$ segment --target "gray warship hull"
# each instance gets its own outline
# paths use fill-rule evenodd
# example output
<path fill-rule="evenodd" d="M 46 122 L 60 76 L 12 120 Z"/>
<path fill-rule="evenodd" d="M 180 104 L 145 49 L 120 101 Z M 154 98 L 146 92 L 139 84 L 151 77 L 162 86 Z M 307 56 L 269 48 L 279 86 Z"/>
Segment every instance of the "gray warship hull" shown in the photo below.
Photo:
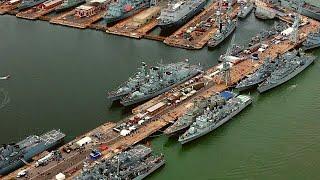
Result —
<path fill-rule="evenodd" d="M 255 82 L 251 84 L 244 86 L 237 87 L 235 88 L 239 91 L 245 91 L 256 88 L 258 85 L 258 84 L 262 83 L 265 79 L 261 79 L 261 80 Z"/>
<path fill-rule="evenodd" d="M 183 125 L 185 126 L 180 126 L 180 127 L 174 130 L 169 131 L 165 130 L 164 133 L 166 135 L 170 137 L 170 136 L 174 136 L 179 135 L 179 134 L 185 132 L 183 131 L 187 130 L 188 126 L 189 128 L 190 126 L 194 121 L 193 121 L 188 124 Z"/>
<path fill-rule="evenodd" d="M 15 161 L 6 166 L 0 168 L 0 176 L 3 175 L 7 174 L 25 165 L 25 162 L 29 162 L 35 156 L 45 151 L 54 147 L 63 141 L 65 135 L 61 133 L 59 138 L 58 136 L 54 141 L 50 142 L 42 142 L 35 146 L 29 148 L 25 154 L 24 153 L 20 159 L 13 160 Z"/>
<path fill-rule="evenodd" d="M 147 172 L 138 176 L 133 179 L 134 180 L 141 180 L 145 178 L 152 173 L 158 169 L 165 164 L 165 160 L 164 159 L 162 160 L 158 163 L 157 164 L 157 165 L 152 168 Z"/>
<path fill-rule="evenodd" d="M 320 8 L 310 5 L 304 5 L 302 8 L 301 14 L 317 20 L 320 20 Z M 281 6 L 291 9 L 292 9 L 290 2 L 287 1 L 289 0 L 281 0 Z M 314 10 L 311 10 L 312 9 Z"/>
<path fill-rule="evenodd" d="M 158 26 L 163 30 L 169 30 L 167 29 L 177 28 L 183 25 L 188 22 L 191 18 L 198 14 L 202 11 L 206 4 L 206 1 L 204 1 L 186 15 L 177 21 L 168 23 L 165 23 L 159 22 Z"/>
<path fill-rule="evenodd" d="M 121 93 L 123 94 L 109 95 L 108 94 L 107 99 L 109 99 L 111 101 L 115 101 L 119 100 L 127 95 L 129 93 Z"/>
<path fill-rule="evenodd" d="M 149 99 L 159 95 L 163 93 L 168 91 L 177 85 L 182 83 L 186 81 L 199 74 L 201 72 L 197 71 L 199 72 L 196 72 L 187 77 L 182 80 L 177 82 L 177 83 L 172 84 L 172 85 L 162 89 L 158 91 L 151 94 L 149 94 L 145 96 L 144 97 L 129 101 L 121 100 L 120 99 L 120 103 L 124 106 L 129 106 L 137 103 L 142 102 Z"/>
<path fill-rule="evenodd" d="M 251 99 L 245 103 L 237 109 L 237 110 L 233 112 L 229 115 L 221 120 L 217 123 L 205 128 L 199 133 L 188 137 L 189 138 L 184 139 L 180 139 L 180 137 L 178 141 L 182 144 L 185 144 L 194 140 L 209 133 L 222 125 L 227 122 L 232 118 L 239 113 L 249 105 L 252 103 L 252 99 Z"/>
<path fill-rule="evenodd" d="M 317 44 L 306 46 L 304 46 L 301 48 L 305 51 L 315 49 L 315 48 L 319 48 L 320 46 L 320 41 L 319 44 Z"/>
<path fill-rule="evenodd" d="M 223 38 L 217 41 L 210 41 L 210 39 L 207 45 L 208 45 L 208 48 L 213 48 L 217 46 L 221 43 L 232 34 L 235 30 L 237 26 L 237 23 L 235 22 L 233 22 L 233 25 L 231 29 L 227 32 Z"/>
<path fill-rule="evenodd" d="M 248 5 L 250 6 L 244 6 L 247 7 L 245 10 L 240 10 L 239 14 L 238 15 L 239 18 L 244 19 L 245 18 L 250 14 L 254 7 L 253 4 Z"/>
<path fill-rule="evenodd" d="M 311 59 L 311 60 L 307 62 L 307 63 L 302 66 L 301 66 L 298 68 L 293 72 L 287 76 L 283 78 L 276 83 L 269 85 L 261 85 L 257 88 L 259 93 L 262 93 L 272 89 L 288 81 L 297 75 L 308 67 L 308 66 L 314 62 L 314 59 Z"/>

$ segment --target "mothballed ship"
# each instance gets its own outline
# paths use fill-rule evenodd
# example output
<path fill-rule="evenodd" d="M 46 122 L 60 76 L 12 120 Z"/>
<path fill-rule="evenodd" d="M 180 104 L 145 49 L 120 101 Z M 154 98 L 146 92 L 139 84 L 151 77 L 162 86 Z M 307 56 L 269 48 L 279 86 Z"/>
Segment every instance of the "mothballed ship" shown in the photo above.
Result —
<path fill-rule="evenodd" d="M 66 135 L 58 130 L 52 130 L 40 136 L 34 135 L 30 136 L 19 142 L 13 144 L 3 145 L 0 149 L 0 175 L 7 174 L 23 166 L 26 162 L 30 161 L 33 157 L 53 147 L 61 142 Z"/>
<path fill-rule="evenodd" d="M 246 2 L 242 1 L 240 3 L 240 10 L 238 14 L 238 17 L 241 18 L 246 18 L 250 13 L 253 9 L 254 7 L 253 3 L 249 2 Z"/>
<path fill-rule="evenodd" d="M 320 27 L 317 32 L 312 33 L 308 34 L 306 41 L 303 42 L 303 47 L 302 49 L 306 51 L 307 50 L 308 50 L 320 47 Z"/>
<path fill-rule="evenodd" d="M 266 59 L 259 69 L 255 72 L 239 82 L 236 87 L 239 91 L 242 91 L 250 89 L 257 86 L 269 77 L 271 73 L 275 70 L 279 61 L 276 58 L 275 62 L 272 62 L 269 58 L 267 59 Z"/>
<path fill-rule="evenodd" d="M 120 103 L 125 106 L 127 106 L 147 100 L 165 92 L 169 90 L 175 86 L 181 83 L 190 79 L 198 74 L 202 71 L 202 67 L 198 65 L 191 65 L 186 62 L 179 62 L 177 63 L 171 63 L 173 64 L 155 66 L 150 68 L 148 75 L 143 83 L 138 85 L 136 89 L 132 92 L 125 96 L 121 98 Z"/>
<path fill-rule="evenodd" d="M 107 11 L 105 17 L 104 15 L 104 19 L 105 23 L 114 23 L 118 21 L 122 20 L 135 14 L 149 7 L 150 7 L 150 0 L 121 0 L 110 3 L 110 4 Z"/>
<path fill-rule="evenodd" d="M 311 64 L 313 63 L 316 58 L 316 57 L 311 55 L 307 55 L 303 53 L 293 53 L 296 55 L 292 56 L 289 52 L 284 55 L 283 61 L 285 62 L 282 66 L 278 66 L 276 70 L 271 73 L 270 77 L 267 78 L 263 83 L 259 85 L 258 90 L 261 93 L 265 92 L 278 86 L 288 81 L 297 75 L 305 69 Z"/>
<path fill-rule="evenodd" d="M 214 108 L 224 105 L 228 99 L 229 100 L 231 97 L 228 92 L 228 95 L 223 95 L 226 93 L 224 92 L 221 93 L 213 95 L 209 98 L 203 98 L 198 100 L 194 102 L 194 107 L 187 112 L 187 113 L 180 117 L 178 119 L 175 123 L 164 131 L 164 134 L 169 135 L 169 136 L 177 134 L 185 130 L 196 120 L 196 117 L 202 114 L 204 110 L 208 111 L 213 109 Z"/>
<path fill-rule="evenodd" d="M 309 3 L 305 2 L 305 0 L 280 0 L 280 2 L 281 6 L 296 10 L 301 7 L 301 14 L 317 20 L 320 20 L 320 7 L 318 7 Z"/>
<path fill-rule="evenodd" d="M 203 9 L 206 4 L 206 0 L 180 0 L 173 2 L 169 2 L 166 8 L 162 9 L 159 17 L 159 21 L 158 26 L 162 29 L 168 29 L 182 26 L 184 24 L 197 14 Z"/>
<path fill-rule="evenodd" d="M 131 149 L 127 151 L 121 152 L 120 154 L 116 155 L 109 159 L 102 160 L 98 163 L 96 163 L 93 167 L 89 168 L 84 168 L 80 175 L 79 175 L 74 179 L 79 180 L 104 179 L 119 179 L 123 180 L 128 179 L 139 180 L 143 179 L 153 172 L 155 171 L 165 164 L 165 161 L 163 155 L 153 155 L 151 148 L 147 147 L 143 145 L 136 145 Z"/>
<path fill-rule="evenodd" d="M 135 73 L 131 78 L 130 76 L 129 80 L 124 83 L 117 88 L 116 90 L 108 92 L 107 96 L 110 100 L 115 101 L 113 100 L 118 100 L 132 92 L 138 90 L 139 86 L 140 86 L 146 82 L 148 82 L 147 81 L 149 77 L 148 71 L 146 63 L 142 62 L 142 64 L 137 73 Z"/>
<path fill-rule="evenodd" d="M 219 31 L 218 32 L 214 34 L 214 36 L 209 39 L 208 43 L 208 47 L 212 48 L 215 47 L 225 40 L 226 38 L 230 36 L 232 32 L 236 29 L 237 25 L 237 20 L 228 20 L 224 23 L 220 23 Z"/>
<path fill-rule="evenodd" d="M 205 110 L 203 114 L 197 117 L 196 120 L 184 134 L 180 136 L 178 141 L 182 144 L 184 144 L 194 140 L 214 130 L 228 121 L 252 103 L 252 100 L 250 96 L 244 95 L 239 95 L 235 97 L 233 97 L 227 101 L 225 105 L 215 108 L 211 110 Z M 229 93 L 233 96 L 235 95 L 234 94 L 230 92 Z"/>

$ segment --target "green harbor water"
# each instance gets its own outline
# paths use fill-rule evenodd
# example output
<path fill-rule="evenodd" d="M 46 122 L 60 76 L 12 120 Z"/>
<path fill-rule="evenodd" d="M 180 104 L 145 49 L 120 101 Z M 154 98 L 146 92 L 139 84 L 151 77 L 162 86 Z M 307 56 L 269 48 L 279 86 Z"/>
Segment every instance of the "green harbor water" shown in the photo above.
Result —
<path fill-rule="evenodd" d="M 211 52 L 205 48 L 198 51 L 190 51 L 169 47 L 162 43 L 148 40 L 136 40 L 115 36 L 92 30 L 81 30 L 54 25 L 45 22 L 22 20 L 12 16 L 0 16 L 0 76 L 9 74 L 13 77 L 7 81 L 0 80 L 0 135 L 0 144 L 7 143 L 19 140 L 31 134 L 40 134 L 53 128 L 60 129 L 67 134 L 66 142 L 107 121 L 118 121 L 130 114 L 130 110 L 113 104 L 106 99 L 106 91 L 116 88 L 119 84 L 127 79 L 143 61 L 149 64 L 155 64 L 161 61 L 165 63 L 181 61 L 187 58 L 192 63 L 199 63 L 206 67 L 215 65 L 219 56 L 225 52 L 230 43 L 230 39 Z M 320 50 L 312 52 L 319 57 L 316 62 L 298 76 L 287 83 L 266 94 L 250 93 L 254 98 L 254 102 L 251 106 L 224 125 L 215 131 L 183 147 L 173 138 L 168 138 L 164 136 L 153 138 L 152 145 L 156 152 L 164 153 L 167 162 L 165 166 L 148 178 L 151 179 L 262 179 L 319 179 L 320 158 L 319 154 L 320 144 Z M 240 21 L 235 37 L 235 42 L 244 44 L 259 31 L 272 26 L 273 21 L 259 21 L 252 15 L 245 20 Z"/>

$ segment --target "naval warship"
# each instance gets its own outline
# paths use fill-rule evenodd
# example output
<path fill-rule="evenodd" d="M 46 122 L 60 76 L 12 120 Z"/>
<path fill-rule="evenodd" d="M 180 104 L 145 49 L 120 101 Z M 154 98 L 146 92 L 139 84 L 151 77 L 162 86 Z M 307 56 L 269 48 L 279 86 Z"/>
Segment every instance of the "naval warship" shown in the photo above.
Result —
<path fill-rule="evenodd" d="M 62 4 L 58 6 L 55 10 L 56 13 L 57 11 L 57 13 L 65 11 L 73 8 L 85 3 L 87 1 L 85 0 L 64 0 Z"/>
<path fill-rule="evenodd" d="M 232 98 L 227 101 L 226 104 L 221 107 L 215 108 L 212 110 L 204 111 L 204 113 L 196 118 L 196 120 L 184 134 L 180 136 L 178 141 L 182 144 L 184 144 L 196 139 L 214 130 L 229 120 L 240 112 L 245 108 L 252 103 L 252 100 L 250 96 L 244 95 L 239 95 L 237 96 Z"/>
<path fill-rule="evenodd" d="M 186 62 L 179 62 L 177 63 L 173 63 L 166 66 L 161 65 L 161 63 L 159 67 L 154 67 L 150 68 L 149 76 L 148 76 L 146 81 L 142 84 L 140 84 L 136 90 L 121 98 L 120 103 L 125 106 L 127 106 L 144 101 L 145 100 L 152 98 L 169 90 L 176 85 L 188 80 L 200 73 L 202 70 L 201 66 L 197 65 L 191 65 Z"/>
<path fill-rule="evenodd" d="M 317 32 L 308 34 L 306 41 L 303 42 L 303 46 L 302 48 L 304 51 L 320 47 L 320 27 Z"/>
<path fill-rule="evenodd" d="M 317 20 L 320 20 L 320 7 L 318 7 L 309 3 L 305 2 L 305 0 L 280 0 L 281 7 L 282 6 L 291 9 L 296 10 L 300 8 L 298 8 L 301 4 L 301 14 Z"/>
<path fill-rule="evenodd" d="M 150 0 L 121 0 L 117 1 L 111 2 L 104 17 L 104 21 L 106 24 L 113 23 L 117 22 L 133 15 L 149 7 L 150 7 Z"/>
<path fill-rule="evenodd" d="M 272 72 L 276 69 L 278 60 L 276 59 L 274 62 L 267 58 L 258 70 L 246 78 L 242 80 L 237 84 L 235 88 L 240 91 L 242 91 L 250 89 L 257 86 L 257 85 L 261 83 L 269 77 Z"/>
<path fill-rule="evenodd" d="M 180 0 L 173 2 L 169 2 L 166 8 L 162 9 L 159 17 L 159 21 L 158 26 L 162 29 L 168 29 L 172 28 L 179 27 L 187 22 L 194 16 L 199 13 L 203 9 L 206 4 L 206 0 Z"/>
<path fill-rule="evenodd" d="M 116 155 L 109 159 L 105 159 L 98 162 L 92 167 L 84 167 L 82 172 L 74 179 L 79 180 L 105 179 L 110 179 L 125 180 L 129 179 L 140 180 L 144 178 L 165 164 L 164 156 L 160 155 L 153 155 L 151 148 L 141 145 L 136 145 L 131 149 L 120 153 Z"/>
<path fill-rule="evenodd" d="M 218 32 L 214 34 L 214 36 L 209 39 L 208 43 L 208 47 L 211 48 L 212 48 L 218 45 L 226 39 L 235 29 L 237 25 L 237 20 L 227 20 L 226 23 L 220 23 L 219 31 Z"/>
<path fill-rule="evenodd" d="M 218 93 L 220 94 L 215 94 L 208 98 L 203 98 L 198 100 L 194 102 L 194 107 L 188 111 L 183 116 L 179 117 L 175 123 L 164 131 L 164 134 L 171 136 L 183 131 L 191 125 L 195 120 L 197 116 L 199 116 L 207 107 L 210 111 L 211 110 L 216 107 L 224 105 L 227 100 L 231 98 L 231 96 L 223 96 L 225 95 Z"/>
<path fill-rule="evenodd" d="M 309 55 L 307 55 L 303 53 L 297 53 L 293 58 L 291 57 L 287 58 L 285 53 L 284 60 L 285 63 L 281 66 L 278 66 L 276 70 L 271 73 L 270 77 L 267 78 L 263 83 L 258 86 L 258 91 L 261 93 L 265 92 L 282 84 L 288 81 L 294 77 L 305 69 L 311 64 L 315 61 L 315 56 Z"/>
<path fill-rule="evenodd" d="M 58 130 L 52 130 L 40 136 L 34 135 L 30 136 L 19 142 L 6 145 L 5 144 L 0 147 L 0 175 L 4 175 L 9 173 L 21 167 L 35 156 L 53 147 L 61 142 L 66 135 Z"/>
<path fill-rule="evenodd" d="M 240 10 L 238 14 L 238 17 L 243 19 L 244 18 L 248 16 L 253 9 L 254 7 L 253 3 L 248 2 L 244 4 L 242 3 L 240 6 Z"/>
<path fill-rule="evenodd" d="M 38 5 L 46 1 L 47 0 L 22 0 L 22 2 L 18 5 L 17 9 L 20 11 L 24 10 L 28 8 L 30 8 L 34 6 Z"/>
<path fill-rule="evenodd" d="M 142 62 L 142 64 L 140 68 L 138 68 L 138 72 L 133 75 L 133 76 L 129 78 L 129 80 L 124 83 L 117 88 L 116 90 L 108 92 L 107 95 L 108 99 L 112 100 L 113 101 L 118 100 L 132 92 L 138 90 L 138 87 L 145 83 L 147 80 L 149 76 L 148 72 L 147 71 L 147 67 L 146 63 Z"/>

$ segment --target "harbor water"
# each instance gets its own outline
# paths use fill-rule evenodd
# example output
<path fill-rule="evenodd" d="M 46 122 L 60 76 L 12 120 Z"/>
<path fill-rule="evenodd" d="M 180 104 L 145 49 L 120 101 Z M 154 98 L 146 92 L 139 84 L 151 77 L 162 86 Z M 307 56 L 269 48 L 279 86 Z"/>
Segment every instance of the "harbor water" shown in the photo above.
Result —
<path fill-rule="evenodd" d="M 0 80 L 0 144 L 17 141 L 31 134 L 40 134 L 53 128 L 60 129 L 67 134 L 66 142 L 108 121 L 117 122 L 130 114 L 131 108 L 124 108 L 117 104 L 113 104 L 106 99 L 106 91 L 116 88 L 119 84 L 127 79 L 143 61 L 149 64 L 176 62 L 187 59 L 192 63 L 200 64 L 207 68 L 216 64 L 220 55 L 225 52 L 230 44 L 230 38 L 211 52 L 207 48 L 197 51 L 188 51 L 183 49 L 173 48 L 159 42 L 146 40 L 136 40 L 111 35 L 101 32 L 90 30 L 81 30 L 54 25 L 40 21 L 29 21 L 6 15 L 0 17 L 0 76 L 11 75 L 10 80 Z M 318 57 L 314 64 L 299 75 L 285 84 L 267 93 L 260 95 L 255 92 L 250 92 L 254 99 L 253 104 L 226 124 L 215 131 L 189 144 L 181 146 L 176 139 L 163 136 L 152 138 L 152 145 L 156 152 L 164 153 L 167 163 L 161 170 L 151 175 L 148 179 L 304 179 L 315 179 L 319 178 L 320 157 L 318 153 L 320 146 L 320 49 L 312 52 Z M 273 25 L 273 21 L 259 21 L 252 15 L 240 22 L 235 34 L 235 42 L 244 44 L 249 42 L 249 38 L 258 32 Z"/>

